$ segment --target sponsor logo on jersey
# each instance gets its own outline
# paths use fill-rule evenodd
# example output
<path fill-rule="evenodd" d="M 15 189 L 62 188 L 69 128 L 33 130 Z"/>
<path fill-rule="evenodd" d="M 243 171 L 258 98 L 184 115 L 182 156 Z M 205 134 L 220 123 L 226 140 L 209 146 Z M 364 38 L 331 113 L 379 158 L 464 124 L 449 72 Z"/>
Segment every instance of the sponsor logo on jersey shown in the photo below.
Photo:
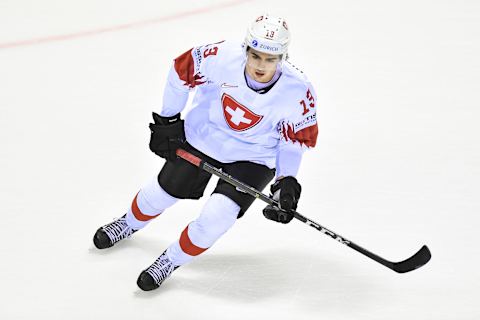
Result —
<path fill-rule="evenodd" d="M 199 46 L 193 50 L 194 64 L 194 72 L 195 74 L 199 72 L 200 70 L 200 66 L 202 62 L 203 59 L 202 54 Z"/>
<path fill-rule="evenodd" d="M 221 86 L 223 88 L 236 88 L 239 86 L 235 85 L 231 85 L 226 83 L 222 83 Z"/>
<path fill-rule="evenodd" d="M 264 44 L 260 44 L 260 48 L 263 49 L 275 52 L 279 51 L 279 49 L 280 48 L 271 46 Z"/>
<path fill-rule="evenodd" d="M 316 123 L 316 114 L 314 113 L 305 118 L 301 121 L 297 123 L 294 124 L 294 128 L 296 132 L 297 131 L 309 126 L 310 126 Z"/>
<path fill-rule="evenodd" d="M 249 129 L 255 126 L 262 120 L 263 116 L 258 115 L 254 113 L 246 107 L 238 102 L 229 95 L 224 93 L 222 97 L 222 104 L 224 117 L 228 125 L 232 130 L 237 131 L 244 131 Z"/>

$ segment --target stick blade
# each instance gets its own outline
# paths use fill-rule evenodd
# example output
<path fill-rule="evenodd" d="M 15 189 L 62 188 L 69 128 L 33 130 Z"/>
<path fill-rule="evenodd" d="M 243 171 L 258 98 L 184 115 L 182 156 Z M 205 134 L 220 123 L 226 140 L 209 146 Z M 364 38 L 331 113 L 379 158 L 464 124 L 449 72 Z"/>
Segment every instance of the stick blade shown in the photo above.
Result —
<path fill-rule="evenodd" d="M 421 267 L 427 263 L 431 258 L 431 253 L 428 247 L 425 244 L 420 250 L 411 257 L 405 260 L 400 262 L 394 263 L 392 269 L 399 273 L 404 273 L 412 271 Z"/>

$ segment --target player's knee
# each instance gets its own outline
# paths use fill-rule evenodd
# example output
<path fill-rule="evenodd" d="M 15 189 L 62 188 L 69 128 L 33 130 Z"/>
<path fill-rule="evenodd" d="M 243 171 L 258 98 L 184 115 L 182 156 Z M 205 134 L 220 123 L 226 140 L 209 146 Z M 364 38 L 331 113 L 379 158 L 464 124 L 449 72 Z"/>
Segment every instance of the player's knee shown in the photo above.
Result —
<path fill-rule="evenodd" d="M 164 190 L 160 186 L 156 178 L 154 178 L 146 185 L 141 189 L 139 195 L 145 204 L 146 205 L 156 211 L 162 211 L 174 204 L 178 199 L 170 195 Z"/>
<path fill-rule="evenodd" d="M 213 194 L 207 202 L 198 220 L 197 220 L 199 229 L 204 233 L 215 238 L 220 236 L 226 232 L 236 221 L 240 208 L 234 201 L 222 194 Z"/>

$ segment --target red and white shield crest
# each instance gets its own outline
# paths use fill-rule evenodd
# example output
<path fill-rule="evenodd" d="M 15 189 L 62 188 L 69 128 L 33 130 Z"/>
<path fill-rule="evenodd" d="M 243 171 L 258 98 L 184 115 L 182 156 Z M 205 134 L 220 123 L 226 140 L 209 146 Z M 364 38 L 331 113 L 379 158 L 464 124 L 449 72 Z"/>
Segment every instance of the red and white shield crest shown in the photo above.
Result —
<path fill-rule="evenodd" d="M 263 117 L 252 112 L 246 107 L 239 103 L 230 96 L 224 93 L 222 97 L 223 114 L 226 121 L 230 128 L 236 131 L 243 131 L 251 128 L 260 122 Z"/>

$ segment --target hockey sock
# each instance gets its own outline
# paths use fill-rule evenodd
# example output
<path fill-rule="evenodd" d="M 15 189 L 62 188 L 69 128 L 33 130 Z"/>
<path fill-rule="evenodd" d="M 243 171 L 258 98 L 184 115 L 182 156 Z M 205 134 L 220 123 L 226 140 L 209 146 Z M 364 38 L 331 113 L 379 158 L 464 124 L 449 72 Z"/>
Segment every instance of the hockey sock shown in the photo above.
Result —
<path fill-rule="evenodd" d="M 127 213 L 126 218 L 127 223 L 132 229 L 137 230 L 141 229 L 147 225 L 151 220 L 159 215 L 167 208 L 173 205 L 178 199 L 171 196 L 159 186 L 156 176 L 138 192 L 133 201 L 132 204 Z"/>
<path fill-rule="evenodd" d="M 167 250 L 167 254 L 170 260 L 177 266 L 190 262 L 194 257 L 202 253 L 213 245 L 227 230 L 231 228 L 237 219 L 240 208 L 234 201 L 224 195 L 215 193 L 209 198 L 197 219 L 189 224 L 183 231 L 179 240 L 173 243 Z"/>

